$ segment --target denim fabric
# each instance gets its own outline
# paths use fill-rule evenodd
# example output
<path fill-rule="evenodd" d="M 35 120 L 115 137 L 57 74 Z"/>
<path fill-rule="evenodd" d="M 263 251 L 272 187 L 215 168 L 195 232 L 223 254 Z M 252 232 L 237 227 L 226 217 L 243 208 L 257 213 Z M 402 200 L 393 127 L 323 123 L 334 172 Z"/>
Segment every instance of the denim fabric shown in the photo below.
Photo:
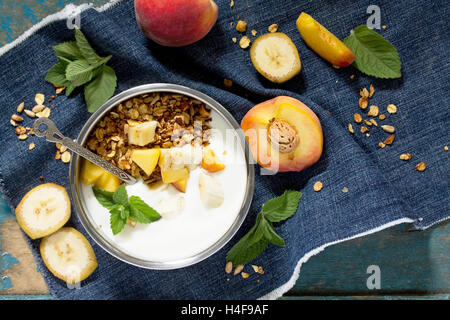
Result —
<path fill-rule="evenodd" d="M 90 239 L 99 263 L 98 269 L 76 290 L 67 289 L 66 284 L 50 275 L 39 256 L 39 240 L 29 241 L 54 298 L 67 299 L 253 299 L 269 293 L 289 280 L 299 259 L 312 250 L 325 244 L 357 235 L 401 218 L 414 218 L 416 227 L 423 228 L 449 216 L 449 153 L 443 149 L 449 143 L 449 38 L 448 27 L 449 5 L 447 1 L 378 1 L 381 11 L 381 24 L 388 27 L 378 31 L 397 47 L 401 58 L 403 78 L 395 80 L 381 80 L 365 76 L 352 67 L 336 69 L 307 48 L 296 28 L 295 21 L 302 10 L 309 13 L 343 40 L 356 25 L 365 24 L 369 16 L 365 10 L 373 1 L 322 1 L 275 0 L 235 1 L 235 6 L 230 9 L 229 0 L 220 0 L 219 4 L 219 20 L 207 36 L 195 44 L 180 48 L 167 48 L 156 45 L 145 37 L 136 26 L 132 1 L 124 1 L 102 13 L 90 9 L 82 13 L 81 28 L 100 55 L 113 54 L 109 63 L 116 71 L 118 78 L 118 92 L 140 84 L 163 82 L 185 85 L 206 93 L 226 107 L 239 122 L 253 105 L 278 95 L 289 95 L 305 102 L 320 118 L 324 135 L 324 150 L 320 161 L 303 172 L 261 176 L 257 168 L 254 200 L 246 220 L 237 234 L 223 249 L 204 261 L 193 266 L 173 271 L 152 271 L 131 266 L 110 256 Z M 0 154 L 2 190 L 15 207 L 26 191 L 41 183 L 40 176 L 47 182 L 55 182 L 68 188 L 68 165 L 54 159 L 55 145 L 32 136 L 25 142 L 19 141 L 8 122 L 17 105 L 22 101 L 31 109 L 35 93 L 54 94 L 54 87 L 43 80 L 47 71 L 57 60 L 50 46 L 73 39 L 73 32 L 67 29 L 65 21 L 57 21 L 46 26 L 0 58 L 1 147 Z M 226 252 L 249 230 L 262 204 L 288 188 L 304 192 L 298 211 L 292 218 L 276 226 L 276 231 L 286 240 L 286 248 L 271 246 L 252 263 L 264 266 L 265 274 L 246 279 L 225 275 L 224 268 Z M 248 52 L 239 48 L 230 38 L 240 36 L 230 24 L 239 18 L 247 21 L 249 28 L 264 34 L 271 23 L 278 23 L 280 32 L 288 34 L 299 49 L 303 67 L 300 75 L 282 85 L 273 84 L 261 77 L 252 66 Z M 384 110 L 390 102 L 398 106 L 398 113 L 378 123 L 395 125 L 397 131 L 394 144 L 383 149 L 376 145 L 388 136 L 379 128 L 370 132 L 370 137 L 361 134 L 357 124 L 353 135 L 346 129 L 358 107 L 359 89 L 372 83 L 376 91 L 370 102 Z M 71 97 L 59 96 L 49 105 L 56 105 L 50 116 L 65 135 L 76 137 L 88 116 L 82 94 Z M 85 234 L 74 211 L 69 223 Z M 415 164 L 424 160 L 428 168 L 423 172 L 415 171 Z M 321 192 L 314 192 L 312 186 L 319 179 L 324 186 Z M 406 162 L 398 158 L 404 152 L 412 153 L 412 160 Z M 223 86 L 223 78 L 233 79 L 233 87 L 228 89 Z M 34 142 L 37 148 L 28 152 L 28 142 Z M 32 121 L 26 118 L 25 125 L 31 127 Z"/>

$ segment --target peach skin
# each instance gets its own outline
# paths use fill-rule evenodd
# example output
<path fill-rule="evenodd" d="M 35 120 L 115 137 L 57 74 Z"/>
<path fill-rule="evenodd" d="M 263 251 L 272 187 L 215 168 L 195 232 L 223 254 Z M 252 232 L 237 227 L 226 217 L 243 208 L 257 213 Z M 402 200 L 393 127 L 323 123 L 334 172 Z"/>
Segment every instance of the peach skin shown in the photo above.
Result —
<path fill-rule="evenodd" d="M 333 65 L 343 67 L 351 65 L 355 59 L 355 56 L 351 50 L 340 40 L 312 17 L 304 12 L 302 12 L 298 18 L 296 24 L 301 35 L 306 44 L 321 57 L 329 62 Z"/>
<path fill-rule="evenodd" d="M 204 37 L 211 29 L 214 25 L 218 16 L 218 7 L 214 1 L 210 0 L 134 0 L 135 12 L 138 25 L 145 35 L 157 43 L 164 46 L 176 47 L 188 45 L 197 41 Z"/>
<path fill-rule="evenodd" d="M 323 145 L 323 136 L 320 121 L 312 110 L 300 101 L 291 97 L 285 96 L 280 96 L 273 99 L 260 103 L 249 110 L 242 120 L 241 127 L 249 143 L 251 151 L 255 160 L 263 167 L 271 170 L 275 172 L 300 171 L 310 166 L 319 160 L 322 153 Z"/>

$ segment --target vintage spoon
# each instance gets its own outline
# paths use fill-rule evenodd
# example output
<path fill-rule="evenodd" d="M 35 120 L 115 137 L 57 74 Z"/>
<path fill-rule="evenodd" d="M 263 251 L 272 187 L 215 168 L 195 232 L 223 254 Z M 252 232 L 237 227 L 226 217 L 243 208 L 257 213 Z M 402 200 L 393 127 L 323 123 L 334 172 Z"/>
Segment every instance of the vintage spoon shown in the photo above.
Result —
<path fill-rule="evenodd" d="M 56 126 L 54 122 L 47 118 L 43 117 L 36 120 L 33 125 L 33 130 L 36 136 L 41 137 L 45 137 L 47 141 L 58 143 L 66 147 L 75 153 L 107 171 L 111 173 L 123 181 L 128 184 L 134 184 L 138 181 L 129 174 L 118 168 L 82 146 L 73 141 L 71 138 L 63 136 Z M 45 126 L 45 129 L 40 129 Z"/>

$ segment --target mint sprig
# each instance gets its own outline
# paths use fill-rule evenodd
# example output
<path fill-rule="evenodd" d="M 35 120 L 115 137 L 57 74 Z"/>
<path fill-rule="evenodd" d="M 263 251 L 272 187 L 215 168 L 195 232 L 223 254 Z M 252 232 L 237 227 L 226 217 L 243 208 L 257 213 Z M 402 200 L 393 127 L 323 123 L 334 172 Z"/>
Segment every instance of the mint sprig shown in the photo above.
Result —
<path fill-rule="evenodd" d="M 96 198 L 102 206 L 109 210 L 110 214 L 110 226 L 114 236 L 122 231 L 128 219 L 131 219 L 137 222 L 147 224 L 159 220 L 161 217 L 158 212 L 145 203 L 142 199 L 136 196 L 131 196 L 129 199 L 124 183 L 115 192 L 111 192 L 93 187 L 93 191 Z"/>
<path fill-rule="evenodd" d="M 272 222 L 280 222 L 289 218 L 297 211 L 298 206 L 302 193 L 291 190 L 286 190 L 282 195 L 266 202 L 262 207 L 256 218 L 255 224 L 246 235 L 243 236 L 230 250 L 227 254 L 226 260 L 231 262 L 235 265 L 240 265 L 245 264 L 259 256 L 268 246 L 271 243 L 277 246 L 284 247 L 286 242 L 276 233 L 273 226 Z"/>
<path fill-rule="evenodd" d="M 102 57 L 97 54 L 84 35 L 79 29 L 75 29 L 75 41 L 64 42 L 53 47 L 58 59 L 58 63 L 50 69 L 46 75 L 45 80 L 56 85 L 66 87 L 66 95 L 68 96 L 78 87 L 84 86 L 84 93 L 85 99 L 89 112 L 94 112 L 113 95 L 117 84 L 117 78 L 114 70 L 106 64 L 112 56 Z"/>
<path fill-rule="evenodd" d="M 401 62 L 396 48 L 388 41 L 376 32 L 365 25 L 361 25 L 350 31 L 350 35 L 344 39 L 344 43 L 348 46 L 355 55 L 355 60 L 352 65 L 365 74 L 379 78 L 401 78 Z"/>

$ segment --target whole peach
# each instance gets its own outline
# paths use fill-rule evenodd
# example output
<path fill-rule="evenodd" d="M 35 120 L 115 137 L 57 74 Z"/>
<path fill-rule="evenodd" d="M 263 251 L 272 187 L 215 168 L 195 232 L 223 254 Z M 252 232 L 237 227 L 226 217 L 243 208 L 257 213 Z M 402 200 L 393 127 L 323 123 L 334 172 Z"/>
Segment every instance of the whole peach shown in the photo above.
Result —
<path fill-rule="evenodd" d="M 134 0 L 136 18 L 138 25 L 145 35 L 157 43 L 164 46 L 176 47 L 188 45 L 197 41 L 204 37 L 211 29 L 217 20 L 218 14 L 218 8 L 215 2 L 211 0 Z"/>

